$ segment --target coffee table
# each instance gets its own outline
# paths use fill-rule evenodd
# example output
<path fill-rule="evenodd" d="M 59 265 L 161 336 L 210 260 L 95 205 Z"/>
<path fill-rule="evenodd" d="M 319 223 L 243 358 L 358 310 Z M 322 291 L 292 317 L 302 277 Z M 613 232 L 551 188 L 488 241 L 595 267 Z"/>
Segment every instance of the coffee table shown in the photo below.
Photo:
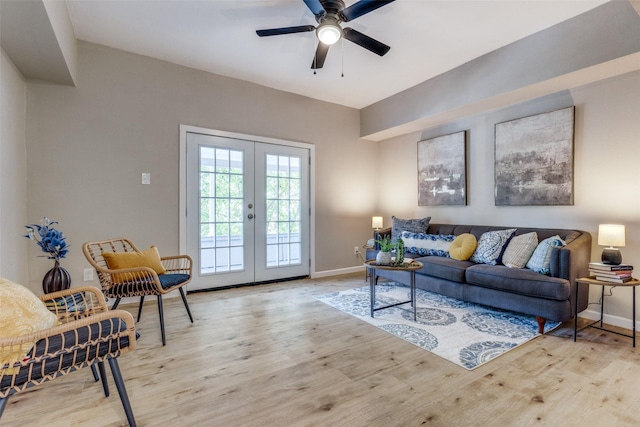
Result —
<path fill-rule="evenodd" d="M 374 315 L 374 312 L 380 310 L 404 304 L 411 303 L 413 310 L 413 317 L 416 322 L 416 296 L 415 275 L 415 271 L 423 267 L 422 262 L 415 261 L 397 266 L 385 265 L 378 265 L 375 260 L 368 260 L 364 262 L 366 267 L 369 272 L 370 284 L 370 288 L 371 310 L 370 314 L 373 319 Z M 377 284 L 378 278 L 375 271 L 377 269 L 407 271 L 410 273 L 410 298 L 409 300 L 383 306 L 379 307 L 375 307 L 375 288 Z"/>

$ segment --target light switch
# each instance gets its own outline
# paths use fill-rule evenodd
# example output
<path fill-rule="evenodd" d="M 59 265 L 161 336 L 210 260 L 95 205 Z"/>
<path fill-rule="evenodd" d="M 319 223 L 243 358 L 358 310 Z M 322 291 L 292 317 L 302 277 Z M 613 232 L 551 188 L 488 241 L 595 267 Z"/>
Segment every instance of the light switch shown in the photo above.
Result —
<path fill-rule="evenodd" d="M 150 173 L 142 173 L 142 178 L 141 180 L 142 184 L 150 184 Z"/>

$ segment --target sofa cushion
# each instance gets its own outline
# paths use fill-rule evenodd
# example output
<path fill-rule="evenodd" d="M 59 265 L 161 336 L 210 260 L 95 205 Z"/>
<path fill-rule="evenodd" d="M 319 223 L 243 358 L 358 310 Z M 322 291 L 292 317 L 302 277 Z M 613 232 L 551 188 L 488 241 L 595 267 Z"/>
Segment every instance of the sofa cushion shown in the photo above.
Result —
<path fill-rule="evenodd" d="M 550 260 L 552 251 L 554 247 L 559 247 L 564 246 L 567 244 L 557 235 L 545 239 L 539 243 L 526 265 L 527 268 L 542 274 L 550 274 Z"/>
<path fill-rule="evenodd" d="M 536 232 L 531 232 L 516 236 L 515 236 L 510 240 L 504 252 L 502 259 L 502 263 L 506 266 L 512 268 L 524 268 L 538 245 L 538 238 Z"/>
<path fill-rule="evenodd" d="M 569 280 L 547 276 L 528 269 L 516 269 L 498 265 L 494 266 L 481 264 L 476 264 L 466 269 L 466 280 L 468 284 L 529 296 L 563 301 L 569 299 L 570 289 L 570 285 Z"/>
<path fill-rule="evenodd" d="M 404 243 L 406 252 L 413 254 L 417 254 L 421 256 L 434 256 L 449 257 L 449 247 L 456 237 L 457 236 L 451 235 L 415 233 L 404 231 L 400 235 Z"/>
<path fill-rule="evenodd" d="M 392 216 L 392 241 L 395 242 L 402 232 L 406 231 L 414 233 L 427 233 L 428 228 L 431 217 L 427 217 L 420 219 L 403 219 Z"/>
<path fill-rule="evenodd" d="M 477 239 L 473 234 L 469 233 L 463 233 L 454 239 L 449 249 L 449 253 L 451 258 L 458 260 L 466 261 L 472 256 L 475 251 L 477 247 Z"/>
<path fill-rule="evenodd" d="M 465 283 L 465 270 L 469 267 L 473 265 L 473 263 L 469 261 L 463 261 L 442 257 L 434 257 L 433 256 L 415 259 L 423 263 L 423 267 L 415 272 L 418 274 L 424 274 L 430 276 L 461 283 Z"/>
<path fill-rule="evenodd" d="M 508 241 L 516 230 L 517 229 L 507 229 L 505 230 L 489 231 L 482 234 L 479 240 L 476 250 L 469 260 L 473 262 L 496 265 L 499 261 Z"/>

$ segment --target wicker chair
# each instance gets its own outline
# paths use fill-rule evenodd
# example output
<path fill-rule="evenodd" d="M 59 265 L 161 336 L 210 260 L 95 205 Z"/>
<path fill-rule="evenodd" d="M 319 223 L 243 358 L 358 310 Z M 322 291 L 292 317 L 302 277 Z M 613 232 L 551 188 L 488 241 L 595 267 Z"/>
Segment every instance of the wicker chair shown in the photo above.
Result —
<path fill-rule="evenodd" d="M 58 318 L 61 324 L 44 330 L 10 338 L 0 338 L 0 351 L 5 353 L 19 351 L 25 344 L 32 349 L 23 360 L 10 364 L 0 364 L 0 418 L 10 396 L 59 377 L 89 366 L 92 368 L 95 380 L 99 379 L 96 364 L 100 372 L 105 396 L 110 396 L 104 366 L 105 359 L 109 362 L 113 376 L 129 425 L 135 427 L 135 421 L 117 359 L 121 355 L 136 348 L 135 325 L 131 314 L 122 310 L 108 310 L 105 300 L 99 289 L 92 287 L 81 287 L 48 294 L 39 297 Z"/>
<path fill-rule="evenodd" d="M 192 272 L 192 259 L 187 255 L 170 256 L 161 258 L 162 264 L 167 273 L 158 275 L 152 268 L 144 267 L 110 270 L 102 254 L 104 252 L 139 252 L 135 245 L 129 240 L 121 238 L 96 242 L 88 242 L 83 245 L 83 251 L 87 259 L 96 270 L 104 293 L 107 298 L 116 298 L 112 309 L 116 309 L 122 297 L 140 297 L 140 302 L 138 310 L 137 321 L 140 321 L 143 304 L 145 296 L 150 295 L 157 296 L 162 342 L 164 346 L 166 344 L 162 296 L 168 293 L 178 289 L 192 324 L 193 319 L 183 288 L 191 280 Z"/>

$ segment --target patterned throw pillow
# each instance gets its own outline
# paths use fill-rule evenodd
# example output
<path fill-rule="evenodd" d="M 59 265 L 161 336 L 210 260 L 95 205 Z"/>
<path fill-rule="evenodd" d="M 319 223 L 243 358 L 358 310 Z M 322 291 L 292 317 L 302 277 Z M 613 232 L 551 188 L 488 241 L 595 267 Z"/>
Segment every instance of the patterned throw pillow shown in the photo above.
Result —
<path fill-rule="evenodd" d="M 427 217 L 420 219 L 402 219 L 392 216 L 392 240 L 394 243 L 403 231 L 407 231 L 413 233 L 427 233 L 428 228 L 431 217 Z"/>
<path fill-rule="evenodd" d="M 469 260 L 476 263 L 482 263 L 492 265 L 496 265 L 502 254 L 503 249 L 516 229 L 509 229 L 505 230 L 492 231 L 483 233 L 480 238 L 476 250 Z"/>
<path fill-rule="evenodd" d="M 502 263 L 509 268 L 524 268 L 538 245 L 538 238 L 536 232 L 532 232 L 513 237 L 508 244 L 504 252 L 502 259 Z"/>
<path fill-rule="evenodd" d="M 550 274 L 550 259 L 553 247 L 559 247 L 566 246 L 566 243 L 557 235 L 545 239 L 539 243 L 526 265 L 527 268 L 542 274 Z"/>
<path fill-rule="evenodd" d="M 417 254 L 421 256 L 432 256 L 449 257 L 449 248 L 456 236 L 452 235 L 427 234 L 421 233 L 413 233 L 406 231 L 402 231 L 401 236 L 405 246 L 405 251 L 413 254 Z"/>

